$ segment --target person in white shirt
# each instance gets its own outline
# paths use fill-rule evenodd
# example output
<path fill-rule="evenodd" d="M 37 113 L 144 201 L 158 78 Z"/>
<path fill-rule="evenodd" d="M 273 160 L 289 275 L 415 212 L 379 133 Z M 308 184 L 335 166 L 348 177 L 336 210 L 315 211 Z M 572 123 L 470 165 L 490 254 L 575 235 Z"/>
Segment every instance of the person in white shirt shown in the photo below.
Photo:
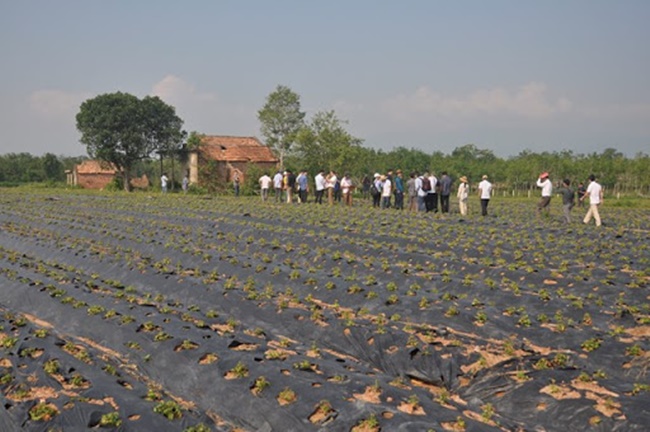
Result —
<path fill-rule="evenodd" d="M 331 170 L 329 174 L 326 179 L 326 187 L 328 195 L 328 201 L 329 205 L 333 205 L 334 203 L 334 189 L 338 180 L 335 171 Z"/>
<path fill-rule="evenodd" d="M 316 176 L 314 177 L 316 194 L 315 192 L 315 200 L 314 202 L 318 204 L 322 204 L 322 200 L 326 186 L 326 181 L 323 170 L 320 170 Z"/>
<path fill-rule="evenodd" d="M 587 188 L 586 193 L 580 200 L 583 201 L 588 195 L 590 204 L 589 209 L 583 221 L 585 225 L 588 224 L 593 216 L 595 220 L 596 226 L 601 226 L 601 220 L 598 209 L 599 205 L 603 202 L 603 195 L 602 186 L 595 181 L 595 176 L 593 174 L 588 177 L 590 182 Z"/>
<path fill-rule="evenodd" d="M 478 193 L 480 198 L 481 204 L 481 211 L 482 216 L 487 216 L 488 214 L 487 208 L 491 197 L 492 185 L 488 180 L 488 176 L 483 174 L 481 181 L 478 186 Z"/>
<path fill-rule="evenodd" d="M 437 214 L 438 210 L 438 196 L 437 192 L 438 186 L 438 179 L 432 171 L 428 178 L 430 184 L 430 188 L 425 199 L 425 206 L 427 212 L 432 211 Z"/>
<path fill-rule="evenodd" d="M 266 173 L 261 177 L 259 178 L 259 182 L 261 189 L 261 197 L 263 202 L 266 202 L 268 198 L 269 191 L 272 180 L 270 176 Z"/>
<path fill-rule="evenodd" d="M 467 204 L 469 195 L 469 188 L 467 176 L 463 176 L 459 178 L 460 183 L 458 189 L 457 196 L 459 204 L 459 211 L 462 216 L 467 216 L 468 208 Z"/>
<path fill-rule="evenodd" d="M 427 191 L 423 187 L 425 180 L 423 179 L 427 178 L 427 182 L 430 188 L 430 183 L 428 183 L 428 172 L 421 176 L 416 174 L 415 185 L 417 197 L 417 211 L 422 212 L 426 211 L 426 201 Z"/>
<path fill-rule="evenodd" d="M 538 215 L 541 217 L 544 211 L 547 217 L 550 213 L 550 203 L 552 195 L 552 183 L 549 178 L 549 172 L 543 172 L 539 177 L 536 183 L 537 187 L 542 188 L 541 195 L 541 199 L 538 204 Z"/>
<path fill-rule="evenodd" d="M 382 182 L 381 205 L 382 209 L 390 207 L 390 201 L 392 190 L 392 182 L 387 176 L 383 175 L 380 178 Z"/>
<path fill-rule="evenodd" d="M 283 180 L 283 175 L 281 171 L 278 171 L 275 175 L 273 179 L 273 183 L 275 192 L 275 202 L 279 204 L 282 200 Z"/>
<path fill-rule="evenodd" d="M 343 201 L 345 205 L 350 206 L 352 205 L 352 180 L 347 172 L 342 179 L 340 184 L 341 190 L 343 197 Z"/>
<path fill-rule="evenodd" d="M 166 173 L 162 173 L 164 174 L 161 177 L 161 185 L 162 193 L 166 193 L 168 189 L 168 181 L 169 181 Z"/>

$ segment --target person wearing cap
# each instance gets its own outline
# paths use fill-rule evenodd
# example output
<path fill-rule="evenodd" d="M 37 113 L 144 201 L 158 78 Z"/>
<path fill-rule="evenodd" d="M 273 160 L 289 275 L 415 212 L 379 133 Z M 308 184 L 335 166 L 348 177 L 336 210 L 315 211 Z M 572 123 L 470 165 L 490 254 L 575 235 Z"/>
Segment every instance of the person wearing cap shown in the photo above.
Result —
<path fill-rule="evenodd" d="M 538 213 L 541 217 L 543 210 L 546 214 L 547 217 L 550 212 L 550 203 L 552 195 L 552 184 L 549 178 L 549 172 L 543 172 L 539 177 L 536 184 L 538 187 L 542 188 L 541 195 L 541 199 L 538 204 Z"/>
<path fill-rule="evenodd" d="M 580 200 L 583 201 L 589 196 L 590 205 L 589 209 L 583 221 L 585 225 L 588 224 L 593 216 L 595 220 L 596 226 L 601 226 L 601 219 L 599 215 L 598 207 L 603 201 L 603 194 L 602 187 L 598 182 L 597 184 L 595 175 L 591 174 L 589 177 L 589 184 L 587 188 L 586 193 Z"/>
<path fill-rule="evenodd" d="M 468 181 L 466 176 L 461 176 L 459 180 L 460 182 L 457 193 L 457 196 L 459 204 L 459 209 L 461 216 L 466 216 L 468 211 L 467 203 L 469 195 L 469 188 Z"/>
<path fill-rule="evenodd" d="M 482 216 L 488 216 L 488 211 L 487 211 L 489 203 L 491 196 L 492 188 L 492 184 L 488 180 L 488 176 L 483 174 L 481 181 L 478 186 L 478 194 L 480 199 L 481 205 L 481 212 Z"/>

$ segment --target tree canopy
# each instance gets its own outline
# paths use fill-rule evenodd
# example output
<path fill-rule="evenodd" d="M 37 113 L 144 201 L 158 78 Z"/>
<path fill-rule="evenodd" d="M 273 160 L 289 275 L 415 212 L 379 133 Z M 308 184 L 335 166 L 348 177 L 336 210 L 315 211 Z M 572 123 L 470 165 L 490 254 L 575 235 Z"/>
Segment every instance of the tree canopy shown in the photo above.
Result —
<path fill-rule="evenodd" d="M 173 146 L 179 144 L 185 134 L 181 129 L 183 122 L 175 113 L 175 109 L 163 102 L 160 98 L 148 96 L 141 100 L 127 93 L 117 92 L 97 96 L 83 102 L 76 117 L 77 128 L 81 133 L 81 143 L 86 145 L 88 154 L 93 158 L 113 164 L 122 175 L 125 189 L 129 189 L 130 171 L 136 162 L 149 157 L 155 151 L 163 154 Z"/>
<path fill-rule="evenodd" d="M 280 159 L 280 164 L 283 168 L 285 158 L 291 151 L 297 135 L 303 126 L 304 122 L 305 113 L 301 111 L 300 96 L 296 93 L 292 91 L 289 87 L 278 85 L 275 91 L 268 95 L 264 107 L 258 111 L 258 118 L 261 124 L 261 133 L 267 144 L 277 152 Z"/>

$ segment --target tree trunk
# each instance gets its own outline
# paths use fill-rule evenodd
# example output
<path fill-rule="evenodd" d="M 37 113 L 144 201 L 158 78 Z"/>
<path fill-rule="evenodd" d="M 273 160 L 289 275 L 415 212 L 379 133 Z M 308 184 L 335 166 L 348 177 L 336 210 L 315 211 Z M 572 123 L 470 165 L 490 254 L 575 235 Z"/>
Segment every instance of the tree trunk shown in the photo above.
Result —
<path fill-rule="evenodd" d="M 129 170 L 127 169 L 123 169 L 122 172 L 122 176 L 124 185 L 124 189 L 126 192 L 130 192 L 131 191 L 130 178 Z"/>

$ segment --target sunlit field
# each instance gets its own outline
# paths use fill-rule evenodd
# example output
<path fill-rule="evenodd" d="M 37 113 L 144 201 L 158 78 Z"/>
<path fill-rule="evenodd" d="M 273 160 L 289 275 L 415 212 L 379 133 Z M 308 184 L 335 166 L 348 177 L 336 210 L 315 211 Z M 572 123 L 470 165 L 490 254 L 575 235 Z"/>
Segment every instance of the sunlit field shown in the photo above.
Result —
<path fill-rule="evenodd" d="M 148 193 L 110 193 L 20 188 L 0 190 L 0 386 L 5 403 L 0 418 L 0 430 L 60 430 L 107 427 L 123 430 L 216 431 L 337 431 L 644 430 L 650 422 L 650 340 L 650 209 L 649 200 L 607 197 L 600 211 L 604 226 L 582 224 L 587 208 L 574 208 L 572 224 L 563 223 L 560 198 L 553 198 L 550 217 L 537 217 L 537 197 L 494 197 L 487 217 L 480 217 L 478 197 L 470 197 L 470 215 L 462 220 L 452 197 L 452 213 L 445 215 L 374 209 L 367 200 L 356 198 L 353 206 L 261 203 L 260 198 Z"/>

